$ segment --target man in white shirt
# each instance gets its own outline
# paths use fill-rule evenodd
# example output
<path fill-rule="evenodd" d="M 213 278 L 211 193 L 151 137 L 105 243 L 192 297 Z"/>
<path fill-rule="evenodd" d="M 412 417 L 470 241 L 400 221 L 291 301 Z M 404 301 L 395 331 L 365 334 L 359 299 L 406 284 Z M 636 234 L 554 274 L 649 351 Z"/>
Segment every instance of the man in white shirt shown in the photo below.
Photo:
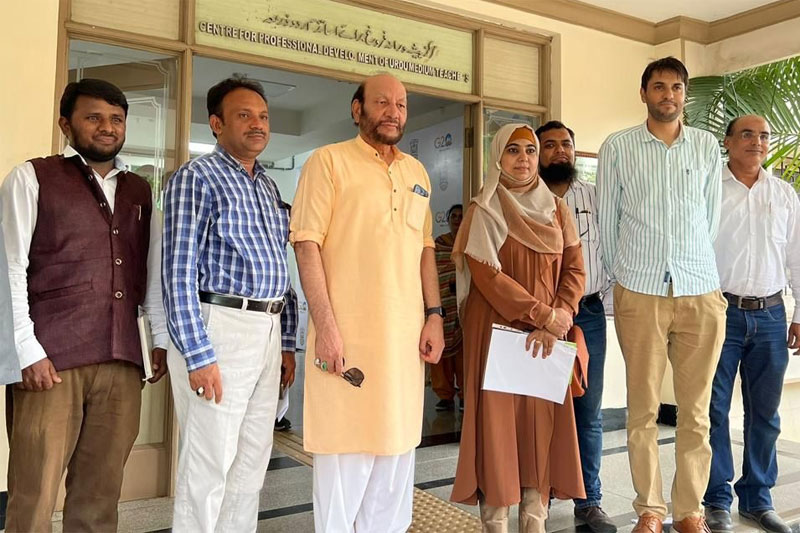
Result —
<path fill-rule="evenodd" d="M 3 235 L 0 231 L 0 384 L 4 385 L 19 382 L 21 378 L 20 363 L 15 349 L 13 333 L 13 320 L 10 290 L 8 278 L 8 267 L 6 257 Z M 9 390 L 6 397 L 10 396 Z"/>
<path fill-rule="evenodd" d="M 777 473 L 776 443 L 780 430 L 779 407 L 784 376 L 788 363 L 788 348 L 800 349 L 800 201 L 791 185 L 773 176 L 761 166 L 769 150 L 770 128 L 763 117 L 747 115 L 733 120 L 727 128 L 724 144 L 730 159 L 722 171 L 723 191 L 720 230 L 714 246 L 722 289 L 728 301 L 726 336 L 714 379 L 710 409 L 712 458 L 710 479 L 704 498 L 708 523 L 713 532 L 733 531 L 730 510 L 733 499 L 731 484 L 735 473 L 730 439 L 729 414 L 735 378 L 740 370 L 744 405 L 744 446 L 742 475 L 733 487 L 739 500 L 738 507 L 740 516 L 756 522 L 764 531 L 787 533 L 791 530 L 774 510 L 770 492 L 776 481 Z M 795 311 L 789 331 L 781 292 L 787 284 L 786 269 L 791 273 Z"/>
<path fill-rule="evenodd" d="M 589 355 L 588 386 L 583 397 L 573 399 L 586 499 L 575 500 L 574 515 L 585 522 L 594 533 L 615 533 L 617 529 L 613 522 L 601 508 L 601 484 L 599 476 L 602 453 L 602 415 L 601 410 L 606 349 L 606 321 L 602 295 L 608 286 L 608 278 L 603 264 L 598 231 L 595 185 L 576 178 L 574 132 L 560 121 L 551 121 L 535 130 L 541 146 L 539 159 L 540 175 L 552 192 L 565 200 L 574 215 L 582 246 L 586 276 L 585 294 L 574 322 L 583 331 Z"/>
<path fill-rule="evenodd" d="M 2 184 L 0 201 L 13 311 L 15 347 L 22 370 L 21 382 L 14 386 L 10 442 L 6 531 L 48 531 L 63 473 L 67 470 L 64 531 L 115 531 L 124 466 L 139 430 L 143 364 L 137 324 L 138 307 L 143 306 L 150 316 L 155 348 L 151 355 L 156 381 L 165 373 L 166 324 L 161 303 L 160 270 L 160 225 L 152 207 L 152 192 L 146 180 L 128 171 L 117 155 L 124 144 L 128 103 L 119 88 L 102 80 L 86 79 L 68 84 L 61 99 L 59 126 L 70 143 L 61 155 L 33 159 L 14 168 Z"/>

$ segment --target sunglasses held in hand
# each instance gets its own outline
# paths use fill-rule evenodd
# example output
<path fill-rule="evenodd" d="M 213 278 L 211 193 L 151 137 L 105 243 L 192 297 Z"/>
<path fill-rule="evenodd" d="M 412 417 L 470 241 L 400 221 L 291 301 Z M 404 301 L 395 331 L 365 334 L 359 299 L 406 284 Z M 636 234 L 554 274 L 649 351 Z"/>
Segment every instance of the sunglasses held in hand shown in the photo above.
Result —
<path fill-rule="evenodd" d="M 350 384 L 356 387 L 361 387 L 365 377 L 363 372 L 359 369 L 354 367 L 346 370 L 342 373 L 342 378 Z M 323 372 L 327 372 L 327 362 L 322 361 L 317 357 L 314 362 L 314 365 L 321 369 Z"/>

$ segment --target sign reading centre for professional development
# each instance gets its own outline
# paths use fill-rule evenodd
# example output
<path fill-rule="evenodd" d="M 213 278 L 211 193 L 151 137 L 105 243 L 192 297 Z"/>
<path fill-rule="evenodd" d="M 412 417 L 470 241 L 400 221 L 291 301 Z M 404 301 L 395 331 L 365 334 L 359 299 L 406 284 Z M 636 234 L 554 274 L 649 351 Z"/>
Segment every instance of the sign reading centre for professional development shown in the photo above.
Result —
<path fill-rule="evenodd" d="M 419 22 L 329 0 L 228 0 L 195 0 L 196 43 L 322 67 L 369 75 L 379 71 L 389 71 L 405 82 L 463 93 L 472 93 L 472 33 Z"/>

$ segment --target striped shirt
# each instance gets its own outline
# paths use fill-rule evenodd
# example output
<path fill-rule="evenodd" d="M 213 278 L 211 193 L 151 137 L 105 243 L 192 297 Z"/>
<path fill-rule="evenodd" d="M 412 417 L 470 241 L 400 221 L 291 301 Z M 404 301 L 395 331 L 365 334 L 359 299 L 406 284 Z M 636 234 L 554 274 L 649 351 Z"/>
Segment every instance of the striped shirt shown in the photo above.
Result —
<path fill-rule="evenodd" d="M 263 167 L 256 161 L 253 179 L 238 161 L 217 144 L 213 152 L 199 157 L 183 165 L 168 182 L 164 203 L 164 227 L 162 273 L 163 295 L 170 337 L 185 358 L 190 371 L 212 364 L 217 360 L 203 322 L 198 291 L 263 300 L 286 298 L 286 306 L 281 317 L 283 351 L 294 351 L 297 322 L 297 307 L 296 296 L 291 288 L 286 257 L 286 247 L 288 242 L 289 206 L 282 201 L 276 184 L 266 175 Z"/>
<path fill-rule="evenodd" d="M 667 296 L 671 284 L 673 296 L 698 295 L 720 288 L 713 246 L 719 224 L 721 197 L 721 160 L 717 141 L 710 133 L 683 125 L 678 138 L 669 147 L 650 133 L 645 123 L 613 134 L 606 139 L 599 152 L 597 184 L 601 244 L 606 267 L 612 278 L 629 290 L 646 294 Z"/>
<path fill-rule="evenodd" d="M 577 230 L 581 239 L 586 276 L 585 295 L 589 295 L 605 291 L 608 287 L 608 278 L 603 264 L 598 227 L 598 214 L 596 206 L 596 194 L 595 185 L 579 179 L 574 179 L 563 198 L 575 217 Z"/>

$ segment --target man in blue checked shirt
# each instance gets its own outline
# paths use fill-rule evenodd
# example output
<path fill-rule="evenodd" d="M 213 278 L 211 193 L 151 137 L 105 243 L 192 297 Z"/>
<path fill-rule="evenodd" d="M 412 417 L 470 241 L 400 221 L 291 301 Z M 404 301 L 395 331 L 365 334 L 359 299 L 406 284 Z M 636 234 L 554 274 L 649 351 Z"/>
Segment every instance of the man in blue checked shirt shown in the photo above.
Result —
<path fill-rule="evenodd" d="M 181 433 L 173 526 L 174 532 L 256 531 L 259 495 L 270 458 L 279 384 L 289 387 L 294 380 L 297 313 L 296 297 L 290 285 L 286 256 L 290 207 L 282 201 L 276 185 L 256 159 L 268 144 L 270 131 L 267 100 L 259 83 L 242 78 L 228 78 L 209 89 L 207 100 L 210 127 L 218 142 L 213 151 L 184 164 L 170 180 L 166 189 L 162 271 L 164 301 L 171 340 L 167 358 Z"/>

